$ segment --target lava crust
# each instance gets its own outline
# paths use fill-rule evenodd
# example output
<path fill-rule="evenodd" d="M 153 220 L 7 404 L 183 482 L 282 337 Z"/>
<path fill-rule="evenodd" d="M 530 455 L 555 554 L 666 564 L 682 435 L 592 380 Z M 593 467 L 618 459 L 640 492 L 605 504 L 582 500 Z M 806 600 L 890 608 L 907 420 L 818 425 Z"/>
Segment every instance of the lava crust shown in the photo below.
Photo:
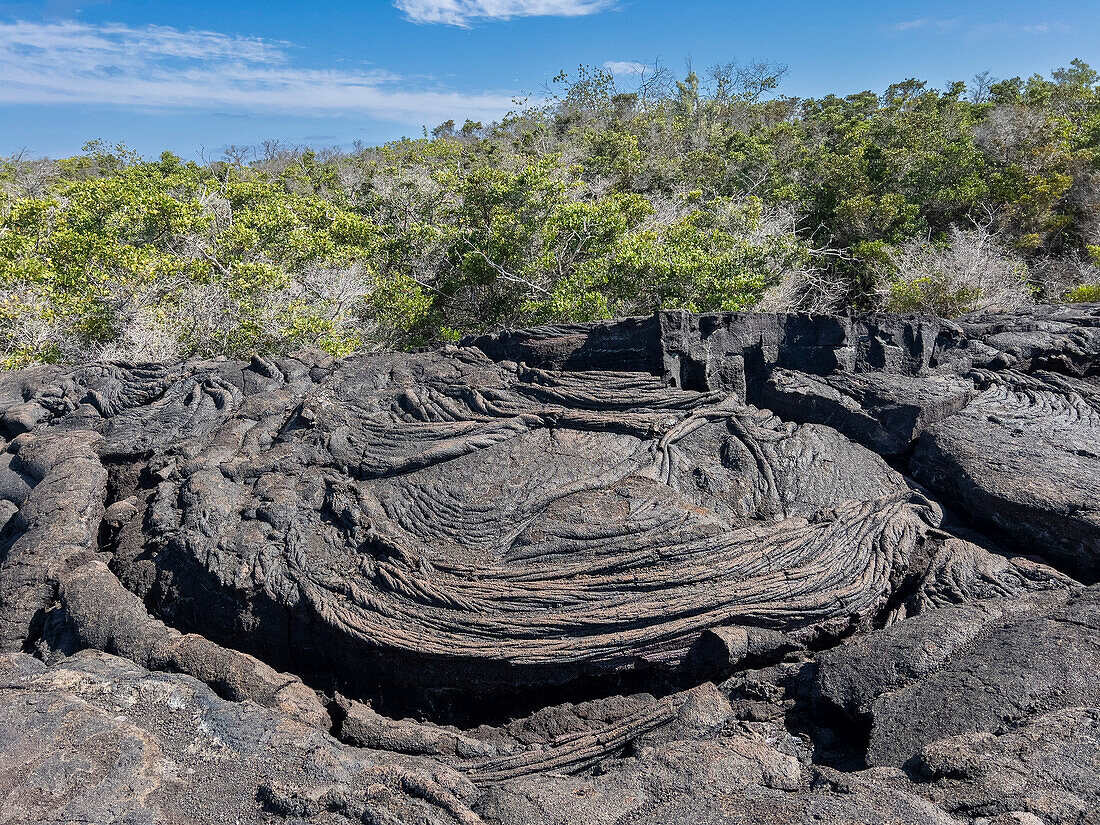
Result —
<path fill-rule="evenodd" d="M 0 376 L 0 729 L 0 822 L 199 822 L 732 823 L 774 821 L 977 823 L 1099 823 L 1100 778 L 1079 766 L 1096 751 L 1100 649 L 1100 455 L 1100 304 L 961 317 L 659 313 L 651 318 L 504 332 L 431 351 L 332 358 L 322 354 L 164 364 L 96 363 L 70 369 L 46 365 Z"/>

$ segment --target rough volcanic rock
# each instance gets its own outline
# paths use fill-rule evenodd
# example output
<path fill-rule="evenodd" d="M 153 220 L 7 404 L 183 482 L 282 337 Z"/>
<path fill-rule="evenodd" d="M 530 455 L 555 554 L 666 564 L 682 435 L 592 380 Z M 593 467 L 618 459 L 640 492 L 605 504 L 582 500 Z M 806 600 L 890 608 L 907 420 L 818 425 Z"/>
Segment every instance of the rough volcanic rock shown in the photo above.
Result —
<path fill-rule="evenodd" d="M 943 320 L 925 317 L 659 313 L 651 318 L 511 331 L 432 351 L 334 358 L 309 352 L 288 358 L 37 367 L 0 377 L 0 822 L 761 822 L 1092 822 L 1100 783 L 1082 764 L 1095 744 L 1100 590 L 1088 587 L 1100 569 L 1100 307 L 1083 305 Z"/>
<path fill-rule="evenodd" d="M 929 371 L 917 376 L 895 373 L 841 373 L 825 376 L 816 376 L 785 369 L 774 369 L 764 385 L 762 403 L 781 417 L 827 425 L 880 454 L 892 458 L 905 454 L 928 427 L 963 410 L 978 394 L 972 381 L 951 372 Z"/>
<path fill-rule="evenodd" d="M 220 699 L 205 684 L 185 675 L 149 672 L 121 658 L 85 650 L 51 667 L 20 653 L 0 661 L 0 739 L 5 745 L 0 764 L 0 822 L 133 823 L 257 823 L 278 817 L 300 823 L 473 823 L 479 821 L 466 804 L 478 795 L 471 782 L 438 764 L 430 770 L 397 756 L 341 745 L 323 733 L 270 710 Z"/>
<path fill-rule="evenodd" d="M 1022 599 L 994 600 L 937 609 L 817 656 L 816 696 L 857 719 L 865 716 L 871 726 L 866 760 L 871 764 L 903 766 L 920 753 L 922 747 L 956 735 L 986 732 L 999 733 L 1057 709 L 1100 705 L 1100 589 L 1094 587 L 1079 591 L 1055 591 Z"/>
<path fill-rule="evenodd" d="M 1040 822 L 1079 823 L 1083 825 L 1100 821 L 1100 710 L 1095 707 L 1066 708 L 1029 719 L 1025 724 L 997 735 L 989 733 L 964 734 L 939 741 L 922 748 L 918 767 L 928 785 L 921 793 L 952 813 L 980 817 L 1006 816 L 1017 811 L 1033 815 Z"/>
<path fill-rule="evenodd" d="M 945 323 L 932 317 L 887 315 L 845 316 L 793 314 L 721 313 L 694 315 L 684 312 L 660 312 L 664 372 L 671 386 L 688 389 L 729 391 L 756 402 L 768 375 L 775 368 L 787 368 L 811 375 L 843 373 L 884 372 L 915 376 L 928 368 L 933 361 L 936 343 Z"/>
<path fill-rule="evenodd" d="M 1019 548 L 1042 554 L 1073 572 L 1094 579 L 1100 570 L 1100 383 L 1040 372 L 1029 375 L 1008 370 L 1000 372 L 981 371 L 974 374 L 976 385 L 984 391 L 962 411 L 932 426 L 918 441 L 913 461 L 914 476 L 925 485 L 949 498 L 981 524 L 995 529 Z"/>
<path fill-rule="evenodd" d="M 763 822 L 826 822 L 841 825 L 883 825 L 902 822 L 914 825 L 947 825 L 958 821 L 916 793 L 801 763 L 795 755 L 797 744 L 745 724 L 716 738 L 643 745 L 627 758 L 606 761 L 598 774 L 567 777 L 544 775 L 488 788 L 476 807 L 484 820 L 509 825 L 532 823 L 603 825 L 694 823 L 710 825 L 751 825 Z"/>
<path fill-rule="evenodd" d="M 168 622 L 240 648 L 319 684 L 328 678 L 353 698 L 377 696 L 394 711 L 443 710 L 451 695 L 516 697 L 516 686 L 546 687 L 646 668 L 675 672 L 706 629 L 730 624 L 780 629 L 808 641 L 869 621 L 890 600 L 898 583 L 919 575 L 938 554 L 940 511 L 876 455 L 825 426 L 791 424 L 722 394 L 670 389 L 649 373 L 553 372 L 490 360 L 474 348 L 412 355 L 355 357 L 333 366 L 197 365 L 160 379 L 155 401 L 131 389 L 149 378 L 125 367 L 79 379 L 103 410 L 101 455 L 110 462 L 144 456 L 143 479 L 116 494 L 138 511 L 119 530 L 110 567 Z M 90 401 L 82 400 L 54 426 L 64 432 L 72 419 L 87 427 Z"/>
<path fill-rule="evenodd" d="M 1096 375 L 1100 367 L 1100 306 L 1093 304 L 1029 306 L 1010 313 L 992 311 L 974 313 L 955 319 L 949 334 L 942 334 L 937 349 L 937 360 L 954 363 L 957 369 L 964 364 L 968 367 L 995 370 L 1012 369 L 1028 373 L 1039 371 L 1082 377 Z"/>

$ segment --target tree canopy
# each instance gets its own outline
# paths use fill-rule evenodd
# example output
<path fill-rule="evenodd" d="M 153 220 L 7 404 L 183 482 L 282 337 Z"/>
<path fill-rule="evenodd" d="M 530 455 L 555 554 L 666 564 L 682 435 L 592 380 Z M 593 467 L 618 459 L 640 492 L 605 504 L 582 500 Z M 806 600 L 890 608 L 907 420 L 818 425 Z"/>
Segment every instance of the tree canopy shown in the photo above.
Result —
<path fill-rule="evenodd" d="M 221 160 L 196 164 L 167 153 L 154 160 L 93 140 L 78 157 L 54 160 L 15 156 L 0 162 L 0 332 L 3 366 L 86 358 L 170 359 L 320 347 L 336 354 L 373 349 L 420 346 L 503 327 L 649 313 L 658 308 L 837 310 L 849 307 L 956 313 L 981 306 L 1037 300 L 1100 300 L 1100 74 L 1079 60 L 1046 76 L 997 80 L 986 75 L 939 90 L 912 78 L 875 92 L 803 100 L 777 95 L 784 69 L 767 63 L 723 65 L 679 79 L 654 66 L 625 88 L 606 70 L 587 68 L 558 77 L 548 97 L 493 124 L 446 122 L 420 138 L 346 151 L 286 147 L 273 140 L 257 148 L 230 147 Z"/>

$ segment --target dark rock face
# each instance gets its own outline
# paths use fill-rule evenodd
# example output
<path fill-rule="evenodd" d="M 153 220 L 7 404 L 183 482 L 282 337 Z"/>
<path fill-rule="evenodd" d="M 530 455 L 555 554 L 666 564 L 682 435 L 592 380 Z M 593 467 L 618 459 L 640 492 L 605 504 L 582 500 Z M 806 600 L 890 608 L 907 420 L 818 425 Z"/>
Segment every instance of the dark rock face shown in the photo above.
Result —
<path fill-rule="evenodd" d="M 1100 649 L 1100 509 L 1100 307 L 1083 305 L 946 321 L 920 317 L 660 313 L 652 318 L 501 333 L 431 352 L 332 358 L 311 354 L 267 360 L 47 367 L 0 375 L 0 655 L 0 821 L 173 822 L 959 822 L 1094 822 L 1100 782 L 1080 761 L 1094 750 Z"/>
<path fill-rule="evenodd" d="M 1100 560 L 1100 383 L 1040 372 L 1029 375 L 1010 370 L 998 373 L 978 371 L 974 380 L 983 393 L 961 412 L 933 425 L 920 441 L 913 459 L 914 477 L 931 488 L 960 502 L 960 507 L 1025 551 L 1030 547 L 1078 574 L 1095 580 Z"/>
<path fill-rule="evenodd" d="M 117 657 L 86 650 L 49 668 L 22 653 L 6 658 L 0 689 L 0 734 L 5 744 L 3 795 L 5 822 L 185 822 L 228 823 L 272 820 L 436 823 L 477 822 L 465 801 L 477 796 L 472 782 L 440 765 L 429 776 L 410 760 L 339 744 L 323 732 L 253 703 L 226 702 L 193 677 L 148 671 Z"/>
<path fill-rule="evenodd" d="M 978 395 L 972 380 L 947 372 L 928 372 L 917 377 L 894 373 L 841 373 L 819 376 L 783 369 L 774 369 L 763 386 L 763 404 L 782 418 L 811 421 L 829 426 L 885 457 L 896 458 L 908 453 L 917 439 L 931 426 L 965 409 Z"/>
<path fill-rule="evenodd" d="M 852 717 L 864 716 L 871 724 L 867 759 L 870 764 L 904 766 L 919 756 L 922 747 L 955 735 L 1006 730 L 1054 710 L 1100 705 L 1100 683 L 1094 678 L 1100 667 L 1100 590 L 1094 587 L 1080 591 L 1054 591 L 1011 600 L 995 599 L 931 611 L 817 656 L 816 690 L 820 701 L 833 704 Z"/>

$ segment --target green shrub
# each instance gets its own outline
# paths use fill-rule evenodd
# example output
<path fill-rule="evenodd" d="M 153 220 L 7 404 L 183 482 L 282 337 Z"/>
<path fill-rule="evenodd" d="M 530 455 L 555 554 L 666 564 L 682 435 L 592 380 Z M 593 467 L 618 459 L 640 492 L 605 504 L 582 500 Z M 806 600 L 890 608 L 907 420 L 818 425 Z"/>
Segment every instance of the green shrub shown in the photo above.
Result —
<path fill-rule="evenodd" d="M 913 79 L 873 92 L 808 100 L 771 97 L 783 73 L 767 64 L 715 67 L 708 81 L 691 71 L 681 83 L 659 70 L 638 89 L 622 88 L 606 70 L 581 69 L 554 98 L 490 124 L 444 124 L 424 137 L 346 153 L 287 150 L 269 141 L 260 160 L 245 164 L 246 151 L 200 166 L 166 152 L 154 161 L 97 140 L 69 159 L 0 158 L 0 367 L 101 357 L 168 359 L 322 348 L 332 353 L 433 344 L 508 326 L 589 320 L 675 307 L 701 311 L 760 309 L 830 311 L 849 306 L 952 315 L 986 306 L 1013 307 L 1042 296 L 1056 299 L 1070 284 L 1095 281 L 1100 195 L 1100 77 L 1076 60 L 1065 70 L 995 83 L 974 101 L 960 82 L 939 91 Z M 1066 293 L 1065 300 L 1100 300 L 1093 285 Z"/>
<path fill-rule="evenodd" d="M 1087 303 L 1100 302 L 1100 284 L 1085 284 L 1077 287 L 1066 294 L 1063 299 L 1067 303 Z"/>

